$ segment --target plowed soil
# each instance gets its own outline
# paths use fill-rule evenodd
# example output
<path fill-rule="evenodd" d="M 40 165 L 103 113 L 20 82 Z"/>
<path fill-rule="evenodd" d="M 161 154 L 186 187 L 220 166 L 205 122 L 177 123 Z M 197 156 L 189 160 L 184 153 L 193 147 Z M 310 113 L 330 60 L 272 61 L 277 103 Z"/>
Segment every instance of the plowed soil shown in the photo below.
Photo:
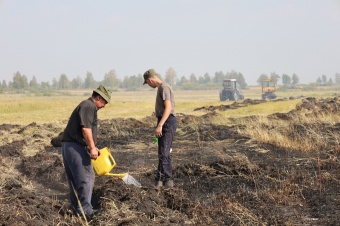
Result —
<path fill-rule="evenodd" d="M 118 177 L 96 177 L 93 199 L 93 206 L 101 210 L 100 214 L 89 223 L 89 225 L 340 225 L 340 167 L 339 156 L 340 152 L 339 141 L 333 142 L 327 140 L 326 136 L 329 132 L 340 139 L 340 122 L 323 125 L 325 130 L 314 136 L 324 136 L 326 144 L 324 149 L 311 152 L 304 152 L 296 150 L 286 150 L 272 145 L 261 143 L 239 132 L 245 125 L 233 125 L 227 126 L 213 124 L 210 119 L 215 117 L 221 111 L 252 104 L 261 104 L 261 101 L 244 100 L 231 106 L 205 107 L 195 109 L 207 111 L 203 117 L 178 114 L 178 127 L 173 145 L 172 157 L 175 188 L 169 189 L 163 188 L 157 189 L 152 185 L 157 166 L 157 146 L 153 142 L 152 134 L 156 120 L 152 115 L 141 120 L 116 118 L 100 121 L 97 147 L 109 147 L 117 165 L 112 172 L 119 173 L 127 172 L 141 183 L 142 188 L 126 184 Z M 69 208 L 67 184 L 62 161 L 60 136 L 65 126 L 66 121 L 58 125 L 32 123 L 25 126 L 4 124 L 0 125 L 0 150 L 1 158 L 0 195 L 0 225 L 86 225 L 86 222 L 73 215 Z M 280 120 L 289 120 L 297 114 L 320 114 L 325 111 L 340 111 L 340 102 L 337 97 L 322 100 L 307 97 L 293 112 L 268 115 Z"/>

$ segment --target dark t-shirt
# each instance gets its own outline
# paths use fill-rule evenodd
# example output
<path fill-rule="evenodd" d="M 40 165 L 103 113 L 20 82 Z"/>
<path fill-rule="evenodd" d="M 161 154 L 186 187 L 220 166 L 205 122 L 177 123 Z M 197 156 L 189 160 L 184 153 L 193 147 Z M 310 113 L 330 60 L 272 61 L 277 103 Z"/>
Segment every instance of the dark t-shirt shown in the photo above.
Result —
<path fill-rule="evenodd" d="M 82 131 L 82 127 L 87 128 L 91 128 L 94 142 L 96 145 L 97 137 L 97 110 L 98 110 L 91 97 L 90 98 L 81 102 L 73 111 L 66 127 L 63 134 L 62 141 L 69 142 L 77 142 L 85 146 L 86 144 Z"/>

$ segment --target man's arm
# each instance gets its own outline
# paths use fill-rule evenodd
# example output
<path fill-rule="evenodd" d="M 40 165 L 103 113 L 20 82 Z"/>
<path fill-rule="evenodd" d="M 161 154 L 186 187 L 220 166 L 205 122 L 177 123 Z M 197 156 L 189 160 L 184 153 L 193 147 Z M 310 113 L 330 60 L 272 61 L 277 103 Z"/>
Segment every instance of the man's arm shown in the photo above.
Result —
<path fill-rule="evenodd" d="M 165 109 L 161 119 L 157 126 L 156 131 L 155 129 L 155 133 L 156 137 L 161 137 L 162 135 L 162 127 L 165 122 L 168 118 L 170 114 L 172 109 L 171 102 L 170 100 L 164 100 Z"/>
<path fill-rule="evenodd" d="M 96 148 L 93 138 L 92 131 L 90 128 L 86 128 L 82 127 L 82 131 L 84 139 L 85 139 L 86 143 L 90 150 L 90 155 L 91 159 L 96 159 L 98 156 L 99 155 L 98 148 Z"/>

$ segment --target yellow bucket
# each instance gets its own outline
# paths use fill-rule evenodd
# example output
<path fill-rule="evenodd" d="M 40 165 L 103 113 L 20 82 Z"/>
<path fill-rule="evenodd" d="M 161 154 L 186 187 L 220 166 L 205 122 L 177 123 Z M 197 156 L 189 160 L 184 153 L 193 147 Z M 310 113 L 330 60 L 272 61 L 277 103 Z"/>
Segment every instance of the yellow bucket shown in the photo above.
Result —
<path fill-rule="evenodd" d="M 98 156 L 96 160 L 92 159 L 92 164 L 95 171 L 98 176 L 116 176 L 121 178 L 127 175 L 127 173 L 121 174 L 113 174 L 109 172 L 116 166 L 116 163 L 110 152 L 110 150 L 106 147 L 99 150 L 100 155 Z"/>

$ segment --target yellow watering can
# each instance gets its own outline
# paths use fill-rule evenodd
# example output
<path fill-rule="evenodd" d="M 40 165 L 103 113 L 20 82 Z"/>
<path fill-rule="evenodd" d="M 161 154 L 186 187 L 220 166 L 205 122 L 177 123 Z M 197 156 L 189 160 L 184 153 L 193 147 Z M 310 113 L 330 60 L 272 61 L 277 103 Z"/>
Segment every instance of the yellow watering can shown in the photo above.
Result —
<path fill-rule="evenodd" d="M 109 172 L 116 166 L 116 163 L 110 152 L 110 150 L 106 147 L 99 150 L 100 155 L 98 156 L 96 160 L 92 159 L 92 164 L 95 171 L 98 176 L 114 176 L 122 178 L 123 177 L 127 175 L 127 173 L 119 174 L 114 174 Z"/>
<path fill-rule="evenodd" d="M 98 176 L 112 176 L 121 178 L 127 184 L 133 184 L 134 186 L 141 187 L 141 185 L 137 180 L 127 173 L 118 174 L 110 173 L 110 172 L 116 165 L 116 163 L 110 152 L 110 150 L 106 147 L 99 150 L 100 155 L 98 156 L 96 160 L 92 159 L 92 164 L 95 171 Z"/>

